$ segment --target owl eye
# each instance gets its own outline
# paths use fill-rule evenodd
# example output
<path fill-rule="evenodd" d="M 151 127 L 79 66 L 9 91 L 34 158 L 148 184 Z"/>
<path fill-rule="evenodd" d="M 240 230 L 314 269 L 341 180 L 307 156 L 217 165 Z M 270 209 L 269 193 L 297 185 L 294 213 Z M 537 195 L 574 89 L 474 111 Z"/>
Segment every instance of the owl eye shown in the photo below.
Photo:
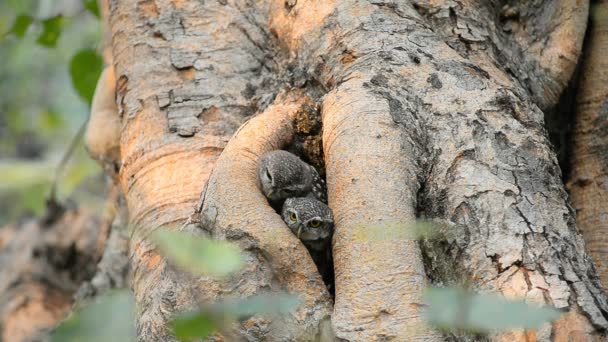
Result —
<path fill-rule="evenodd" d="M 272 176 L 269 170 L 270 169 L 266 169 L 266 175 L 268 179 L 268 180 L 272 181 Z"/>
<path fill-rule="evenodd" d="M 297 221 L 297 216 L 295 212 L 290 212 L 290 220 L 293 221 Z"/>
<path fill-rule="evenodd" d="M 317 219 L 312 219 L 314 220 L 309 221 L 309 226 L 312 228 L 316 228 L 320 227 L 322 222 L 321 221 Z"/>

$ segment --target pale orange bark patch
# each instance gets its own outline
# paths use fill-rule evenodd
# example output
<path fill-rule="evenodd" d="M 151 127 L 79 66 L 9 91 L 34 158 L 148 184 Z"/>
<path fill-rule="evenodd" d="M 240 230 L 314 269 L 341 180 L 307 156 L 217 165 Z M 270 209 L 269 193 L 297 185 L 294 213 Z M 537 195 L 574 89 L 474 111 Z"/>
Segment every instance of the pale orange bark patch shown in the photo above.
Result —
<path fill-rule="evenodd" d="M 443 7 L 446 1 L 447 0 L 428 0 L 428 3 L 430 7 Z"/>
<path fill-rule="evenodd" d="M 15 230 L 6 228 L 4 229 L 0 229 L 0 250 L 6 246 L 11 240 L 15 234 Z"/>
<path fill-rule="evenodd" d="M 186 81 L 190 81 L 194 79 L 196 75 L 196 69 L 194 68 L 189 68 L 185 69 L 179 70 L 179 74 L 181 78 L 182 78 Z"/>
<path fill-rule="evenodd" d="M 146 0 L 138 3 L 138 11 L 142 16 L 149 17 L 157 17 L 159 13 L 157 5 L 155 0 Z"/>
<path fill-rule="evenodd" d="M 492 342 L 508 342 L 519 341 L 532 342 L 536 341 L 536 333 L 532 331 L 528 331 L 520 329 L 500 334 L 492 337 Z"/>
<path fill-rule="evenodd" d="M 514 273 L 503 283 L 499 285 L 502 293 L 505 297 L 514 299 L 521 298 L 525 298 L 525 296 L 528 291 L 528 285 L 526 281 L 526 277 L 523 270 L 520 268 Z"/>
<path fill-rule="evenodd" d="M 158 253 L 154 252 L 155 253 L 150 253 L 148 258 L 147 259 L 146 267 L 153 269 L 158 267 L 162 261 L 162 257 Z"/>
<path fill-rule="evenodd" d="M 560 317 L 554 324 L 554 342 L 588 341 L 601 341 L 600 337 L 594 334 L 594 329 L 582 313 L 578 309 L 574 309 Z"/>
<path fill-rule="evenodd" d="M 297 50 L 301 40 L 305 40 L 311 31 L 318 30 L 327 17 L 335 10 L 336 4 L 335 0 L 300 0 L 294 7 L 289 10 L 285 7 L 285 0 L 276 0 L 274 6 L 269 24 L 269 26 L 272 30 L 287 43 L 289 49 L 293 51 Z"/>
<path fill-rule="evenodd" d="M 344 52 L 340 60 L 341 63 L 344 64 L 349 64 L 353 62 L 357 57 L 352 50 L 348 50 Z"/>
<path fill-rule="evenodd" d="M 216 106 L 211 106 L 211 107 L 204 109 L 200 116 L 203 120 L 203 121 L 207 123 L 210 122 L 216 122 L 221 119 L 220 118 L 219 114 L 219 110 Z"/>
<path fill-rule="evenodd" d="M 172 2 L 176 8 L 184 8 L 187 3 L 191 1 L 189 0 L 172 0 Z"/>
<path fill-rule="evenodd" d="M 22 341 L 29 340 L 35 332 L 54 326 L 66 316 L 71 309 L 72 299 L 71 295 L 66 294 L 56 290 L 52 290 L 39 284 L 29 284 L 27 288 L 19 292 L 18 296 L 10 299 L 12 303 L 11 313 L 7 313 L 7 318 L 4 322 L 2 340 L 7 341 Z"/>

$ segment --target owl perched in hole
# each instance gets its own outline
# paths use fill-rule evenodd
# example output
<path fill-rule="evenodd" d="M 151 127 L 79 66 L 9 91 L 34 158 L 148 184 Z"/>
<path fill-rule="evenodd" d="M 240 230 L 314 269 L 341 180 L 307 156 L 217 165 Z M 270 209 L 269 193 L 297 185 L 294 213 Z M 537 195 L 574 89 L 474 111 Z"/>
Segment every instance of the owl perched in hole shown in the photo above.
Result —
<path fill-rule="evenodd" d="M 312 197 L 324 203 L 327 203 L 326 190 L 326 186 L 324 181 L 315 168 L 308 164 L 292 153 L 282 150 L 275 150 L 262 155 L 259 159 L 257 165 L 257 174 L 260 185 L 262 191 L 269 200 L 274 203 L 281 202 L 290 197 Z"/>
<path fill-rule="evenodd" d="M 333 261 L 331 251 L 331 244 L 334 224 L 333 217 L 331 210 L 327 205 L 316 199 L 307 197 L 295 197 L 293 198 L 287 198 L 282 207 L 281 215 L 284 221 L 295 235 L 300 239 L 307 248 L 326 284 L 330 285 L 330 291 L 333 281 Z"/>

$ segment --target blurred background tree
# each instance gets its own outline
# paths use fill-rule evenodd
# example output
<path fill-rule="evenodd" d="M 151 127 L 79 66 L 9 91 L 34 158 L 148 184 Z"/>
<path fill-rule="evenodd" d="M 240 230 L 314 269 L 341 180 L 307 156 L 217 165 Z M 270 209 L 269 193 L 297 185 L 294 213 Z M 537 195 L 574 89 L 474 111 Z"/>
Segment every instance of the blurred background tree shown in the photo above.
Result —
<path fill-rule="evenodd" d="M 88 115 L 90 95 L 101 70 L 101 59 L 96 53 L 101 37 L 101 28 L 95 1 L 67 0 L 2 0 L 0 4 L 0 96 L 0 225 L 28 214 L 38 214 L 42 211 L 57 166 Z M 103 182 L 101 170 L 87 155 L 80 141 L 58 180 L 58 195 L 60 199 L 73 198 L 82 206 L 98 206 L 101 198 Z"/>

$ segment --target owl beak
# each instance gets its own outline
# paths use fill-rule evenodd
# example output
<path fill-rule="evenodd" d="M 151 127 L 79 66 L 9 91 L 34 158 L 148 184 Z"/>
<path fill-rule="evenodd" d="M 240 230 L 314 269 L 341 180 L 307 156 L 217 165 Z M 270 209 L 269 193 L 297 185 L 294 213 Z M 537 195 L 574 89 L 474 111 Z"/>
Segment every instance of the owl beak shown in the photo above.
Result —
<path fill-rule="evenodd" d="M 297 236 L 299 240 L 300 238 L 301 233 L 302 229 L 302 226 L 299 226 Z"/>

